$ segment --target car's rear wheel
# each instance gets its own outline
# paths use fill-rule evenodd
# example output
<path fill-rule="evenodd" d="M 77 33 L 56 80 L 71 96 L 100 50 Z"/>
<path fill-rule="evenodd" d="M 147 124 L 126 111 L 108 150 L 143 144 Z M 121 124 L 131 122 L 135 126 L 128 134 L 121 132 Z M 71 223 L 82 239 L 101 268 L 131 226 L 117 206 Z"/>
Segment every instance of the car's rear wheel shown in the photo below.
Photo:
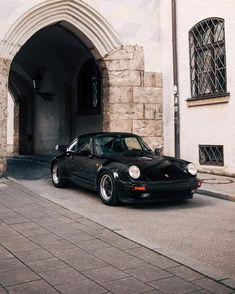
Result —
<path fill-rule="evenodd" d="M 99 179 L 98 188 L 99 194 L 102 201 L 104 203 L 108 205 L 115 205 L 119 203 L 116 191 L 115 182 L 113 177 L 111 173 L 107 172 L 103 172 L 100 177 Z"/>
<path fill-rule="evenodd" d="M 62 168 L 61 165 L 57 162 L 55 162 L 52 168 L 52 181 L 55 187 L 62 188 L 66 187 L 68 183 L 68 181 L 65 177 L 64 179 Z"/>

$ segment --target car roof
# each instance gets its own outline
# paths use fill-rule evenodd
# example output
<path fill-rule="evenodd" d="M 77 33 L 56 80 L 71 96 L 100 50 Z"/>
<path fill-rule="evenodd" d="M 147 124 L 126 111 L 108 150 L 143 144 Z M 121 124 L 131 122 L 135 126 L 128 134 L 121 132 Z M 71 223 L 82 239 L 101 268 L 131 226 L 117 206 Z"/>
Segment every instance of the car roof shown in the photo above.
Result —
<path fill-rule="evenodd" d="M 137 136 L 136 134 L 125 132 L 92 132 L 94 133 L 89 133 L 83 134 L 77 137 L 87 136 L 91 136 L 104 135 L 111 135 L 126 136 Z"/>

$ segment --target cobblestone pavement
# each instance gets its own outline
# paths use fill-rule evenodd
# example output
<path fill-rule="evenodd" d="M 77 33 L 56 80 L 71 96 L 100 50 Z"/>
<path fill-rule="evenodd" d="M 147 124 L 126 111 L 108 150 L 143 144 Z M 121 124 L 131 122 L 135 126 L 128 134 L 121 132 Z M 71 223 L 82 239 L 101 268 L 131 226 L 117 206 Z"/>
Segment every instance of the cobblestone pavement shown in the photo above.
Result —
<path fill-rule="evenodd" d="M 224 284 L 215 281 L 169 258 L 125 238 L 104 227 L 39 196 L 13 181 L 1 179 L 0 184 L 0 294 L 7 293 L 20 293 L 24 294 L 31 293 L 74 293 L 78 294 L 85 293 L 171 293 L 175 294 L 180 293 L 235 293 L 231 287 L 235 287 L 230 280 L 223 281 Z"/>

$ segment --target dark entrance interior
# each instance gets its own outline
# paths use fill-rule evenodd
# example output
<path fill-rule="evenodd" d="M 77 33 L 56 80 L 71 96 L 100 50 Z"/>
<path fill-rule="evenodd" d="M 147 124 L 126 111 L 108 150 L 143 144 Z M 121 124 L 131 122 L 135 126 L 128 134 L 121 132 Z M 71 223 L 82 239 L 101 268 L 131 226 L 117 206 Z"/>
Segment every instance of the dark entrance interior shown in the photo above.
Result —
<path fill-rule="evenodd" d="M 100 70 L 96 60 L 91 53 L 91 48 L 87 48 L 84 44 L 74 33 L 67 29 L 66 23 L 61 22 L 43 29 L 34 34 L 19 51 L 13 60 L 11 67 L 9 78 L 9 91 L 13 97 L 16 105 L 18 106 L 19 116 L 15 116 L 14 131 L 18 136 L 18 140 L 14 141 L 20 154 L 44 154 L 51 155 L 54 151 L 54 146 L 59 143 L 66 144 L 77 135 L 88 132 L 99 131 L 103 129 L 102 112 L 102 93 L 101 89 L 102 79 Z"/>

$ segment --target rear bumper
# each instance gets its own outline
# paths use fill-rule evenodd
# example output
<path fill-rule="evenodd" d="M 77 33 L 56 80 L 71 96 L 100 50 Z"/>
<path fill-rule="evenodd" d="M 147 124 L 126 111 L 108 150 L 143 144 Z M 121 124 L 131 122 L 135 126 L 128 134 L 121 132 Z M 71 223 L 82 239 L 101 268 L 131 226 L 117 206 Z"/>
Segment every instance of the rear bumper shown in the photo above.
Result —
<path fill-rule="evenodd" d="M 142 203 L 163 202 L 181 200 L 188 199 L 192 199 L 195 192 L 198 187 L 200 187 L 201 182 L 198 178 L 194 178 L 186 181 L 150 182 L 152 183 L 146 182 L 126 182 L 118 180 L 116 186 L 119 199 L 121 202 L 130 203 Z M 143 191 L 134 191 L 134 186 L 143 187 Z"/>

